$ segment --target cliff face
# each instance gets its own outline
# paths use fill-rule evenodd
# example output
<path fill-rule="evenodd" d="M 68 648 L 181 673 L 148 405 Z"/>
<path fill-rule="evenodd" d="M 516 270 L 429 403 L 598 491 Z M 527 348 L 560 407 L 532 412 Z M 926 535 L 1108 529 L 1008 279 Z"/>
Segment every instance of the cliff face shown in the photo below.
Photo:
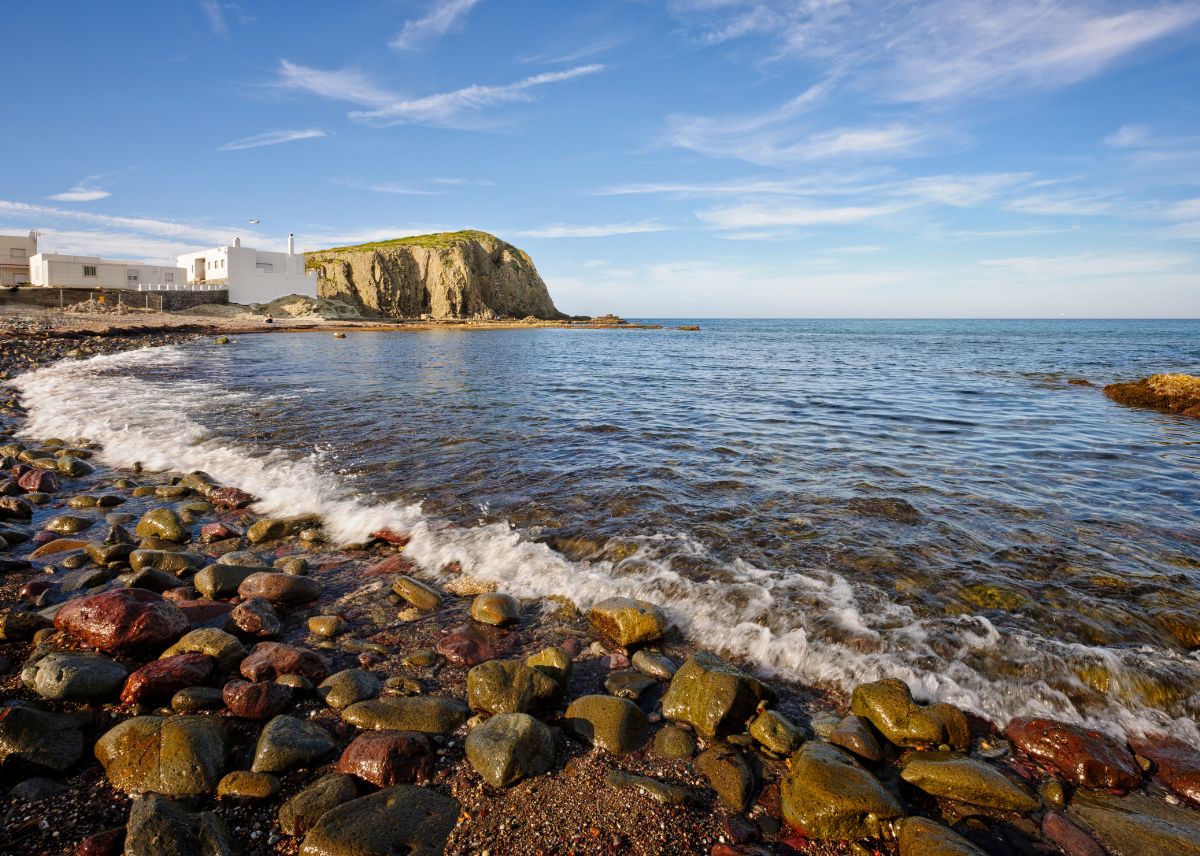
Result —
<path fill-rule="evenodd" d="M 358 305 L 366 314 L 410 318 L 427 315 L 437 318 L 464 318 L 492 314 L 522 318 L 557 319 L 567 317 L 557 310 L 529 255 L 485 232 L 467 231 L 420 236 L 307 253 L 306 267 L 319 273 L 318 296 Z"/>

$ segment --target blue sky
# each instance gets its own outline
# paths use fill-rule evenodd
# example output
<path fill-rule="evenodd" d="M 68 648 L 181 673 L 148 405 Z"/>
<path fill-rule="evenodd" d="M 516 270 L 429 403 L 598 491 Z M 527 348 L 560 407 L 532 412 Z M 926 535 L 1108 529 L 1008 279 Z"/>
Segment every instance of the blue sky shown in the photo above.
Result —
<path fill-rule="evenodd" d="M 1069 0 L 606 0 L 366 0 L 354 2 L 29 2 L 6 10 L 9 117 L 0 140 L 0 231 L 41 230 L 43 250 L 157 259 L 231 240 L 279 250 L 292 230 L 303 250 L 437 230 L 483 228 L 530 251 L 560 308 L 573 313 L 615 312 L 629 316 L 1200 316 L 1200 2 Z"/>

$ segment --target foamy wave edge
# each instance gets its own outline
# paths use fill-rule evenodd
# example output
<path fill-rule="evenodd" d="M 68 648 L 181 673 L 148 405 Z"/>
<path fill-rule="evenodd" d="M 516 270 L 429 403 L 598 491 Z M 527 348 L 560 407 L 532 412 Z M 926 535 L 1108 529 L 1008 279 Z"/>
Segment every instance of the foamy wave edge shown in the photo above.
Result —
<path fill-rule="evenodd" d="M 466 574 L 493 581 L 517 597 L 565 596 L 584 609 L 609 596 L 639 597 L 659 604 L 692 642 L 751 662 L 765 675 L 848 691 L 858 683 L 889 677 L 905 679 L 919 698 L 955 703 L 1003 725 L 1012 715 L 1049 716 L 1125 733 L 1166 732 L 1191 741 L 1200 739 L 1196 722 L 1151 708 L 1115 703 L 1081 712 L 1065 694 L 1041 681 L 983 675 L 965 662 L 975 654 L 999 647 L 1034 658 L 1068 656 L 1102 662 L 1117 679 L 1135 680 L 1139 662 L 1166 657 L 1175 666 L 1196 667 L 1196 661 L 1169 651 L 1113 649 L 1064 643 L 1031 634 L 1001 633 L 981 615 L 937 620 L 954 623 L 960 650 L 933 669 L 917 663 L 935 656 L 925 643 L 931 627 L 874 589 L 866 599 L 843 577 L 819 570 L 776 572 L 734 559 L 720 580 L 694 580 L 670 569 L 663 543 L 695 552 L 704 546 L 672 535 L 645 537 L 636 563 L 574 562 L 502 523 L 463 527 L 426 515 L 418 504 L 368 501 L 348 480 L 324 471 L 318 454 L 300 458 L 277 449 L 261 450 L 218 434 L 200 420 L 241 396 L 203 379 L 167 383 L 139 377 L 135 371 L 152 365 L 184 367 L 190 361 L 186 347 L 168 346 L 56 363 L 13 379 L 28 413 L 20 435 L 32 438 L 86 438 L 103 445 L 96 458 L 109 467 L 128 468 L 138 461 L 147 471 L 205 471 L 221 483 L 235 485 L 261 498 L 253 510 L 266 515 L 319 514 L 332 539 L 349 544 L 385 527 L 411 534 L 405 553 L 431 578 L 450 561 L 458 561 Z M 813 639 L 805 627 L 805 613 L 815 604 L 825 619 L 884 642 L 880 651 L 866 652 Z M 798 613 L 787 604 L 806 603 Z"/>

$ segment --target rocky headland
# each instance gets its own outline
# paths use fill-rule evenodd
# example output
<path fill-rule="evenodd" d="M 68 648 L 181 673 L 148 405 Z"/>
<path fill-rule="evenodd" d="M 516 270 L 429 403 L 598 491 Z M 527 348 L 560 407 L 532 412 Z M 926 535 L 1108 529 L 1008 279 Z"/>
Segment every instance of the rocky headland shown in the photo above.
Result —
<path fill-rule="evenodd" d="M 306 268 L 319 272 L 318 296 L 356 306 L 366 315 L 399 318 L 458 319 L 480 317 L 499 317 L 559 320 L 568 317 L 557 310 L 530 257 L 525 252 L 485 232 L 470 230 L 419 236 L 306 253 Z"/>
<path fill-rule="evenodd" d="M 846 697 L 763 677 L 681 636 L 658 605 L 625 597 L 578 605 L 562 599 L 519 600 L 456 566 L 418 567 L 405 555 L 406 533 L 383 529 L 359 544 L 330 544 L 317 517 L 264 517 L 254 511 L 254 497 L 201 473 L 114 471 L 96 463 L 97 446 L 79 437 L 18 438 L 24 406 L 5 388 L 0 403 L 0 852 L 28 854 L 303 854 L 309 856 L 396 854 L 805 854 L 1153 856 L 1200 854 L 1200 751 L 1164 736 L 1125 737 L 1047 719 L 1019 719 L 997 726 L 945 703 L 918 701 L 899 679 L 862 684 Z M 0 371 L 9 376 L 43 363 L 171 340 L 166 336 L 57 339 L 9 336 L 0 347 Z"/>

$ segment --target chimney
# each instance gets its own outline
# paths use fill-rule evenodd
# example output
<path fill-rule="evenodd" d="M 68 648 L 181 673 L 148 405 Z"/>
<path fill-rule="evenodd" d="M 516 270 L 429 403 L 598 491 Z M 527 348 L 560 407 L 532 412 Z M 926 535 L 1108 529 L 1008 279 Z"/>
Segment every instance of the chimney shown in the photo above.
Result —
<path fill-rule="evenodd" d="M 240 247 L 241 245 L 240 237 L 235 237 L 233 245 L 235 247 Z"/>
<path fill-rule="evenodd" d="M 294 255 L 295 251 L 294 240 L 294 234 L 289 232 L 288 241 L 288 255 Z"/>

